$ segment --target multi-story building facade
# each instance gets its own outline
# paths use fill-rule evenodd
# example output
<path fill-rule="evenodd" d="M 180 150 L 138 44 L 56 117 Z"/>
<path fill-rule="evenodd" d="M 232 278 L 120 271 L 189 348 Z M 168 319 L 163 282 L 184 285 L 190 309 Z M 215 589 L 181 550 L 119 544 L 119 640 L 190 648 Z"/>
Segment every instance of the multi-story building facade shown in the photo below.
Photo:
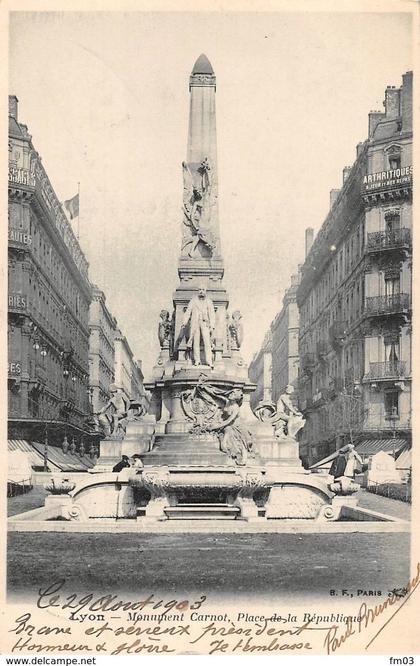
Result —
<path fill-rule="evenodd" d="M 9 215 L 8 264 L 8 411 L 9 437 L 13 439 L 44 440 L 47 427 L 49 444 L 61 443 L 65 433 L 80 441 L 85 433 L 85 420 L 89 413 L 88 390 L 88 353 L 89 335 L 88 318 L 91 293 L 86 259 L 56 196 L 26 126 L 18 122 L 18 100 L 12 95 L 9 99 L 9 172 L 8 177 Z"/>
<path fill-rule="evenodd" d="M 256 384 L 256 388 L 250 399 L 251 409 L 255 408 L 262 399 L 276 402 L 288 384 L 297 387 L 299 368 L 299 353 L 298 348 L 299 326 L 299 316 L 296 298 L 296 294 L 300 279 L 300 274 L 291 276 L 291 285 L 286 289 L 283 299 L 282 308 L 271 323 L 260 349 L 255 354 L 249 366 L 249 376 L 252 382 Z"/>
<path fill-rule="evenodd" d="M 115 383 L 116 387 L 122 390 L 127 401 L 132 400 L 136 400 L 140 401 L 144 398 L 143 375 L 141 368 L 141 362 L 135 361 L 132 351 L 126 338 L 118 329 L 114 337 L 115 355 Z"/>
<path fill-rule="evenodd" d="M 291 276 L 291 285 L 285 292 L 283 299 L 283 304 L 282 308 L 271 324 L 272 352 L 272 398 L 273 402 L 277 402 L 278 398 L 284 391 L 287 385 L 293 385 L 296 389 L 297 385 L 299 370 L 299 352 L 298 348 L 299 328 L 299 316 L 296 298 L 296 294 L 300 279 L 300 274 Z"/>
<path fill-rule="evenodd" d="M 109 386 L 115 382 L 115 351 L 114 340 L 118 330 L 117 321 L 112 315 L 107 307 L 105 293 L 96 286 L 92 284 L 92 301 L 90 305 L 89 320 L 90 337 L 89 342 L 89 381 L 91 405 L 93 413 L 97 414 L 107 403 L 110 397 Z"/>
<path fill-rule="evenodd" d="M 342 189 L 331 193 L 331 209 L 305 261 L 297 297 L 300 319 L 300 405 L 307 419 L 301 442 L 301 456 L 309 465 L 328 455 L 348 440 L 357 443 L 359 452 L 369 454 L 379 450 L 395 451 L 408 441 L 411 427 L 411 260 L 412 172 L 412 72 L 407 72 L 400 88 L 388 87 L 385 93 L 384 112 L 374 111 L 369 114 L 369 135 L 367 140 L 357 146 L 357 157 L 353 166 L 344 168 Z"/>
<path fill-rule="evenodd" d="M 253 411 L 261 400 L 272 400 L 272 347 L 271 328 L 266 333 L 260 349 L 254 355 L 249 367 L 248 371 L 250 379 L 256 386 L 255 390 L 251 395 L 250 404 Z"/>

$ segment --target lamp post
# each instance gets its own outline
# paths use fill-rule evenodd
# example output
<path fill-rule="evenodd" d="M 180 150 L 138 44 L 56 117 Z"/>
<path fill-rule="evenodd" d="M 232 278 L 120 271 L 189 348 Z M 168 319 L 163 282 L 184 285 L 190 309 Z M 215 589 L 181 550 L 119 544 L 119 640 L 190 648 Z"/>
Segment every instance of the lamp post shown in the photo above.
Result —
<path fill-rule="evenodd" d="M 390 421 L 393 432 L 393 457 L 395 461 L 395 455 L 396 433 L 396 423 L 399 418 L 398 411 L 395 405 L 391 408 L 391 412 L 388 417 L 389 422 Z"/>

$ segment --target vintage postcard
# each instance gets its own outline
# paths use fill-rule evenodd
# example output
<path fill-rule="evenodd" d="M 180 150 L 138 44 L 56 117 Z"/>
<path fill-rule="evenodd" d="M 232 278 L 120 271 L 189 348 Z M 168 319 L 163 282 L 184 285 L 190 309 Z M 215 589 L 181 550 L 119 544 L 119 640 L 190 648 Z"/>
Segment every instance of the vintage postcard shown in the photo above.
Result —
<path fill-rule="evenodd" d="M 4 54 L 4 120 L 2 173 L 8 184 L 4 208 L 3 383 L 4 577 L 0 651 L 8 663 L 95 664 L 105 657 L 164 655 L 304 656 L 385 655 L 387 664 L 411 664 L 420 650 L 418 627 L 420 564 L 415 486 L 419 471 L 414 456 L 416 347 L 412 325 L 415 291 L 413 281 L 415 133 L 419 93 L 415 70 L 418 54 L 418 2 L 270 3 L 203 3 L 74 2 L 6 3 L 0 6 Z"/>

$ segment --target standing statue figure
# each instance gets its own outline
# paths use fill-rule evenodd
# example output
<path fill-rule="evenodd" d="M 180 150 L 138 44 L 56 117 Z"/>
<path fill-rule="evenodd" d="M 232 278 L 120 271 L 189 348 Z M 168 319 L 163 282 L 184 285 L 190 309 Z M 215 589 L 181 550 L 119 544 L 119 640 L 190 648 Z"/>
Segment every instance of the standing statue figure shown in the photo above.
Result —
<path fill-rule="evenodd" d="M 191 298 L 184 316 L 182 324 L 184 332 L 189 324 L 189 334 L 187 342 L 187 349 L 192 350 L 194 365 L 201 365 L 201 343 L 203 344 L 204 356 L 204 364 L 213 368 L 212 347 L 213 335 L 215 328 L 215 312 L 212 300 L 206 293 L 206 287 L 202 283 L 198 288 L 198 293 Z"/>
<path fill-rule="evenodd" d="M 111 396 L 107 403 L 98 413 L 98 422 L 104 431 L 106 436 L 112 436 L 116 437 L 124 435 L 125 431 L 125 420 L 127 417 L 129 407 L 121 389 L 117 388 L 114 384 L 110 384 L 109 389 Z"/>
<path fill-rule="evenodd" d="M 294 394 L 294 387 L 288 384 L 284 393 L 280 395 L 276 405 L 270 402 L 264 401 L 259 404 L 255 411 L 256 416 L 263 422 L 271 423 L 274 428 L 274 434 L 279 439 L 283 439 L 287 438 L 296 439 L 296 435 L 305 426 L 305 420 L 301 412 L 295 408 L 290 396 Z"/>
<path fill-rule="evenodd" d="M 188 256 L 193 257 L 200 241 L 205 245 L 211 255 L 215 247 L 214 237 L 209 228 L 210 219 L 211 195 L 212 188 L 209 174 L 210 170 L 210 166 L 206 157 L 197 169 L 200 176 L 200 187 L 194 187 L 193 176 L 186 161 L 182 163 L 183 171 L 184 189 L 183 204 L 184 224 L 189 228 L 190 236 L 182 243 L 181 252 L 190 245 Z"/>
<path fill-rule="evenodd" d="M 231 347 L 239 350 L 242 344 L 243 338 L 243 332 L 242 315 L 239 310 L 235 310 L 231 316 L 231 320 L 228 326 L 230 336 L 231 340 Z"/>
<path fill-rule="evenodd" d="M 161 348 L 170 348 L 172 339 L 172 335 L 173 327 L 170 317 L 169 311 L 163 309 L 160 313 L 160 318 L 158 326 L 158 335 L 159 341 Z"/>

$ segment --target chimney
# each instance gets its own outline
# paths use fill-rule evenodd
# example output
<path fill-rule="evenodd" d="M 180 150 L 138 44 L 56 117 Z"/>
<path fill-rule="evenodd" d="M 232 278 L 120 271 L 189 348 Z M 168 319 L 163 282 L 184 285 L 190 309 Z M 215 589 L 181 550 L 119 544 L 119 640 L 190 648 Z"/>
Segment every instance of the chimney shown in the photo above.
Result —
<path fill-rule="evenodd" d="M 9 116 L 12 116 L 17 122 L 18 120 L 18 98 L 14 95 L 9 95 Z"/>
<path fill-rule="evenodd" d="M 330 209 L 332 208 L 335 202 L 336 201 L 341 190 L 339 189 L 334 189 L 330 190 Z"/>
<path fill-rule="evenodd" d="M 314 229 L 310 227 L 307 227 L 305 231 L 305 258 L 307 257 L 311 249 L 314 239 Z"/>
<path fill-rule="evenodd" d="M 402 131 L 412 131 L 412 117 L 413 113 L 412 108 L 412 96 L 413 76 L 413 72 L 409 71 L 402 76 L 403 82 L 401 90 L 401 104 L 402 126 Z"/>
<path fill-rule="evenodd" d="M 375 110 L 376 111 L 370 111 L 369 115 L 368 116 L 369 120 L 368 125 L 368 131 L 369 139 L 373 138 L 373 135 L 377 126 L 381 120 L 385 117 L 385 114 L 379 111 Z"/>
<path fill-rule="evenodd" d="M 387 86 L 385 93 L 385 99 L 384 103 L 385 109 L 385 114 L 388 119 L 392 119 L 400 117 L 400 90 L 393 86 Z"/>
<path fill-rule="evenodd" d="M 357 158 L 360 156 L 363 151 L 364 146 L 364 142 L 359 142 L 356 147 L 356 154 Z"/>
<path fill-rule="evenodd" d="M 343 170 L 343 186 L 346 181 L 352 168 L 351 166 L 345 166 Z"/>

